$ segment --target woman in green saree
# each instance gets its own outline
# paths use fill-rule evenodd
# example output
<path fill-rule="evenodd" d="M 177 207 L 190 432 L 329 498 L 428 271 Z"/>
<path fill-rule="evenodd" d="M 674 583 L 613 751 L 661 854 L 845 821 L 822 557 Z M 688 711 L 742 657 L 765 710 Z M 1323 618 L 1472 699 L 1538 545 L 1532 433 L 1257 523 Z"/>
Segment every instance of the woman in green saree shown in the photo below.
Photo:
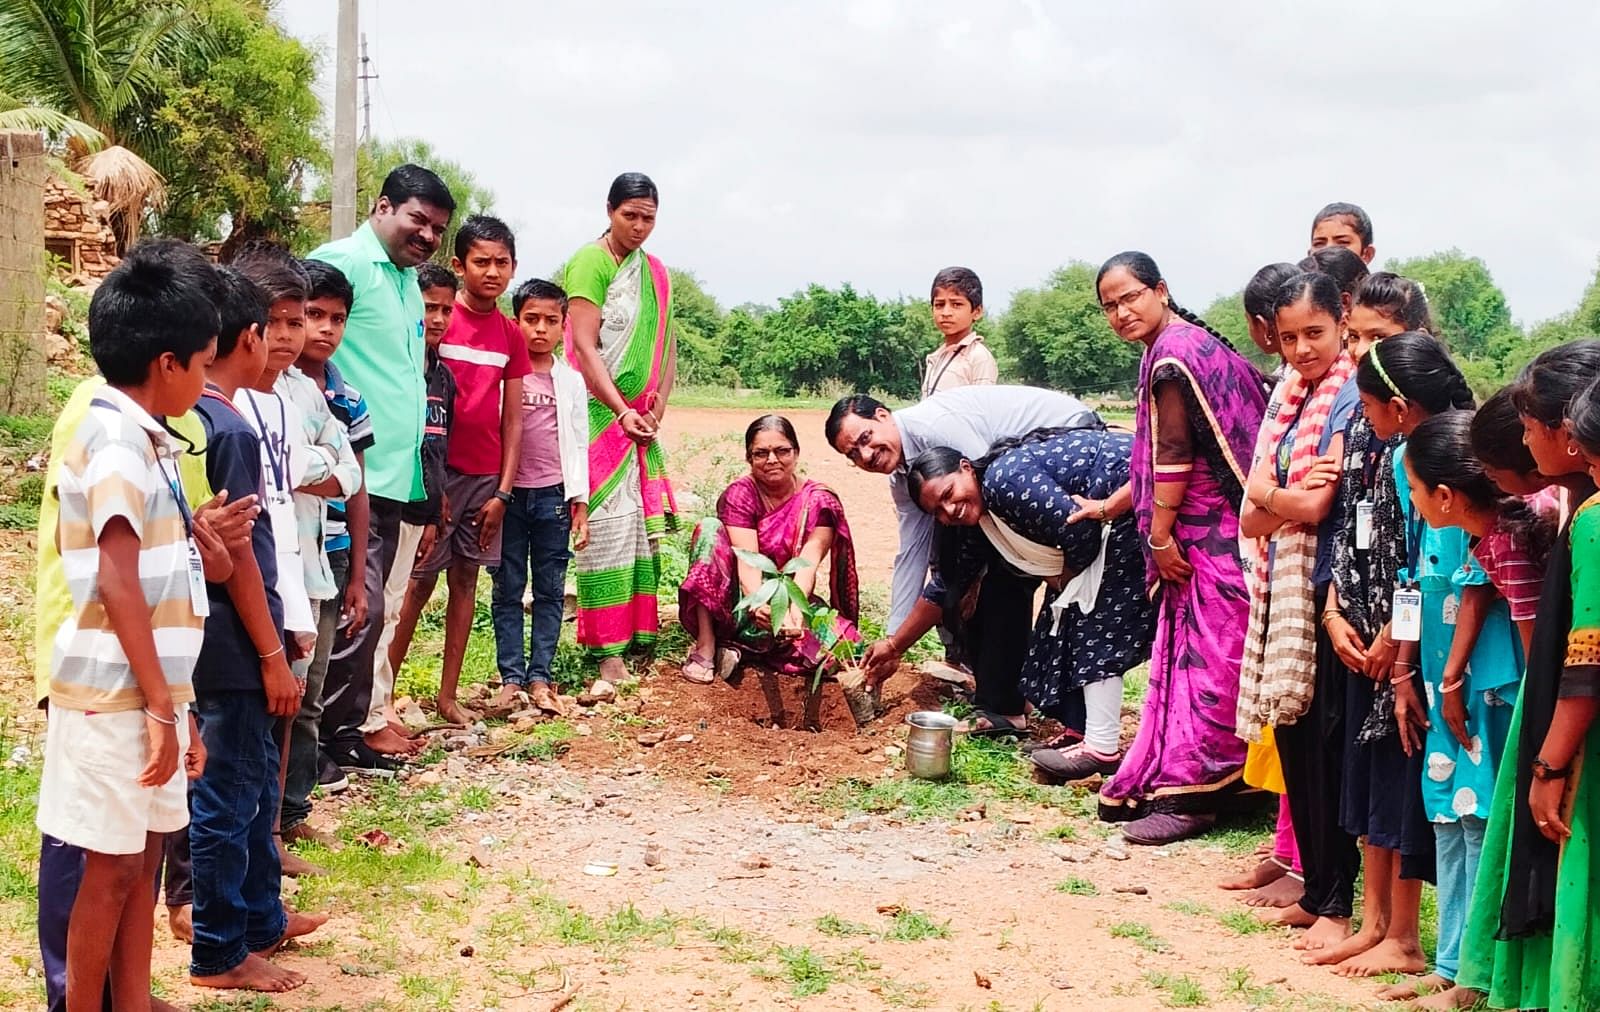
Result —
<path fill-rule="evenodd" d="M 589 391 L 590 544 L 577 554 L 577 641 L 599 660 L 601 676 L 614 680 L 627 674 L 622 657 L 630 648 L 653 646 L 658 632 L 659 538 L 674 525 L 676 508 L 662 450 L 655 440 L 674 378 L 676 358 L 669 275 L 663 264 L 641 248 L 655 226 L 659 194 L 652 180 L 640 173 L 624 173 L 613 182 L 606 202 L 610 225 L 600 238 L 577 251 L 564 268 L 563 283 L 570 301 L 566 339 L 567 358 L 581 371 Z"/>

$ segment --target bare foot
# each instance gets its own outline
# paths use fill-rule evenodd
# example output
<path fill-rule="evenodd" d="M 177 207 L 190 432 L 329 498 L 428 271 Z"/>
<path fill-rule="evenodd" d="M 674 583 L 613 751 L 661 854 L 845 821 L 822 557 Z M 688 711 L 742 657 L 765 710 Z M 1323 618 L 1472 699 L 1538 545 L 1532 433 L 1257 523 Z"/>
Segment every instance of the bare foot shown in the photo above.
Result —
<path fill-rule="evenodd" d="M 1269 857 L 1259 862 L 1249 873 L 1222 881 L 1217 886 L 1222 889 L 1233 891 L 1258 889 L 1282 878 L 1287 871 L 1282 865 Z"/>
<path fill-rule="evenodd" d="M 628 672 L 625 661 L 620 657 L 604 657 L 599 663 L 599 676 L 615 684 L 628 679 Z"/>
<path fill-rule="evenodd" d="M 302 858 L 287 848 L 281 837 L 274 840 L 279 855 L 281 874 L 291 878 L 326 875 L 326 870 L 319 867 Z"/>
<path fill-rule="evenodd" d="M 184 1012 L 181 1008 L 151 994 L 150 1001 L 151 1012 Z"/>
<path fill-rule="evenodd" d="M 1441 1012 L 1473 1008 L 1486 997 L 1483 993 L 1472 989 L 1457 985 L 1414 1002 L 1412 1008 L 1439 1010 Z"/>
<path fill-rule="evenodd" d="M 275 953 L 288 941 L 309 934 L 327 922 L 330 915 L 326 913 L 309 914 L 301 912 L 286 910 L 286 925 L 283 935 L 273 945 L 261 950 L 257 950 L 257 954 L 266 957 Z"/>
<path fill-rule="evenodd" d="M 1258 908 L 1281 908 L 1295 906 L 1304 894 L 1304 884 L 1301 879 L 1291 874 L 1285 874 L 1276 880 L 1253 890 L 1241 899 L 1246 906 Z"/>
<path fill-rule="evenodd" d="M 234 989 L 276 993 L 289 991 L 302 985 L 307 981 L 303 974 L 277 966 L 261 956 L 252 953 L 247 955 L 244 961 L 225 973 L 212 976 L 190 975 L 190 981 L 194 986 L 222 989 Z"/>
<path fill-rule="evenodd" d="M 1275 849 L 1275 842 L 1270 836 L 1257 845 L 1253 853 L 1254 856 L 1265 859 L 1273 856 Z"/>
<path fill-rule="evenodd" d="M 1403 941 L 1387 938 L 1368 950 L 1348 958 L 1334 967 L 1334 972 L 1347 977 L 1370 977 L 1385 973 L 1421 973 L 1426 967 L 1426 961 L 1419 944 L 1414 940 Z"/>
<path fill-rule="evenodd" d="M 415 738 L 417 732 L 414 731 L 398 720 L 387 720 L 386 725 L 387 729 L 393 732 L 399 737 L 409 740 Z"/>
<path fill-rule="evenodd" d="M 418 750 L 419 742 L 396 734 L 387 726 L 382 730 L 364 735 L 364 742 L 374 751 L 383 755 L 403 755 L 410 754 Z"/>
<path fill-rule="evenodd" d="M 1302 958 L 1302 962 L 1315 965 L 1323 961 L 1319 957 L 1327 950 L 1343 942 L 1351 936 L 1350 919 L 1319 916 L 1316 921 L 1294 944 L 1295 948 L 1306 953 Z"/>
<path fill-rule="evenodd" d="M 1443 978 L 1436 973 L 1432 973 L 1425 976 L 1381 988 L 1376 995 L 1382 999 L 1390 1001 L 1408 1001 L 1438 994 L 1453 987 L 1453 982 Z"/>
<path fill-rule="evenodd" d="M 190 945 L 193 941 L 192 904 L 168 906 L 168 918 L 169 930 L 175 939 Z"/>
<path fill-rule="evenodd" d="M 480 719 L 479 715 L 473 711 L 462 706 L 454 699 L 440 698 L 437 702 L 437 710 L 440 717 L 446 722 L 470 727 Z"/>
<path fill-rule="evenodd" d="M 564 713 L 558 694 L 554 691 L 549 683 L 537 681 L 531 684 L 528 693 L 532 705 L 545 712 L 560 716 Z"/>
<path fill-rule="evenodd" d="M 487 711 L 492 714 L 497 713 L 509 713 L 521 708 L 524 702 L 520 697 L 523 693 L 521 687 L 514 683 L 504 683 L 487 705 Z"/>
<path fill-rule="evenodd" d="M 1342 962 L 1354 956 L 1367 951 L 1382 942 L 1386 926 L 1370 920 L 1360 931 L 1337 944 L 1323 949 L 1314 960 L 1309 961 L 1314 965 L 1331 965 Z"/>
<path fill-rule="evenodd" d="M 1263 911 L 1257 915 L 1264 924 L 1301 928 L 1310 928 L 1318 919 L 1315 915 L 1308 913 L 1297 903 L 1272 911 Z"/>

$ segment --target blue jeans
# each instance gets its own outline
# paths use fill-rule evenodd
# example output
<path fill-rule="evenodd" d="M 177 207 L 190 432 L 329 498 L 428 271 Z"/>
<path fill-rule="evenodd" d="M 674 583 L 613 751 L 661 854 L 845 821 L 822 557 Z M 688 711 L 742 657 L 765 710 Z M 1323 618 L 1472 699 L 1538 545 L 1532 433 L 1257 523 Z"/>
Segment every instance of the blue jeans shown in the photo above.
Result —
<path fill-rule="evenodd" d="M 334 599 L 320 602 L 316 645 L 308 667 L 301 707 L 293 725 L 281 817 L 281 830 L 285 831 L 306 822 L 312 808 L 310 797 L 318 782 L 319 739 L 323 710 L 323 693 L 333 645 L 336 638 L 349 576 L 349 549 L 341 549 L 326 553 L 336 587 Z"/>
<path fill-rule="evenodd" d="M 1434 823 L 1437 852 L 1437 887 L 1438 933 L 1436 960 L 1436 972 L 1443 978 L 1454 981 L 1460 969 L 1460 949 L 1481 853 L 1486 823 L 1483 819 L 1464 815 L 1456 823 Z"/>
<path fill-rule="evenodd" d="M 281 939 L 287 923 L 279 892 L 281 869 L 272 833 L 278 812 L 279 745 L 274 734 L 279 721 L 267 713 L 264 694 L 257 692 L 223 692 L 199 696 L 194 705 L 207 756 L 203 775 L 190 786 L 190 845 L 194 894 L 191 974 L 212 977 L 240 965 L 250 952 L 265 949 Z"/>
<path fill-rule="evenodd" d="M 563 617 L 566 569 L 571 556 L 569 548 L 571 518 L 562 484 L 543 488 L 514 488 L 503 522 L 501 564 L 490 569 L 493 582 L 492 611 L 498 667 L 503 683 L 527 687 L 532 681 L 549 682 Z M 523 596 L 532 573 L 531 636 L 524 651 Z"/>

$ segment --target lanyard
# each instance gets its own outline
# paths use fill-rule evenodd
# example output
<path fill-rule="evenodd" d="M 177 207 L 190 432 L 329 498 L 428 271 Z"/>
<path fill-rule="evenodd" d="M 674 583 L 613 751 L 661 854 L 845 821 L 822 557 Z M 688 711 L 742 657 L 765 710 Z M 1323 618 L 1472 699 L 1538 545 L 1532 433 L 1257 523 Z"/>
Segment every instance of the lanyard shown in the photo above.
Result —
<path fill-rule="evenodd" d="M 280 494 L 289 491 L 286 486 L 288 466 L 288 443 L 286 411 L 281 395 L 275 394 L 280 410 L 280 441 L 283 451 L 284 460 L 280 463 L 277 452 L 273 449 L 271 436 L 254 397 L 247 398 L 258 423 L 262 438 L 273 474 L 276 489 Z"/>
<path fill-rule="evenodd" d="M 1425 523 L 1413 507 L 1407 519 L 1407 570 L 1410 575 L 1410 583 L 1413 588 L 1420 586 L 1420 575 L 1418 571 L 1420 556 L 1421 542 L 1425 532 Z"/>
<path fill-rule="evenodd" d="M 173 473 L 168 473 L 166 465 L 167 457 L 163 453 L 153 434 L 149 434 L 159 469 L 176 504 L 184 527 L 186 538 L 193 538 L 193 517 L 188 504 L 182 493 L 181 478 L 175 463 Z M 90 406 L 111 410 L 121 415 L 120 406 L 101 398 L 93 398 Z"/>

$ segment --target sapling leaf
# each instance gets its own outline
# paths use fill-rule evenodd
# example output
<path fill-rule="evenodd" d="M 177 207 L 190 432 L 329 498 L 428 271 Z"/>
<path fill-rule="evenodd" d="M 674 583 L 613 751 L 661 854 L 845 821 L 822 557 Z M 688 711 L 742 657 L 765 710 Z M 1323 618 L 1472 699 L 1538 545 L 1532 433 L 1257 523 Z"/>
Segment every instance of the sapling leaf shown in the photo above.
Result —
<path fill-rule="evenodd" d="M 737 613 L 747 613 L 753 609 L 769 602 L 780 585 L 777 580 L 769 580 L 738 602 L 734 608 Z"/>
<path fill-rule="evenodd" d="M 797 556 L 789 562 L 785 564 L 781 571 L 785 576 L 792 576 L 804 569 L 809 568 L 813 565 L 810 561 L 802 557 Z"/>
<path fill-rule="evenodd" d="M 773 580 L 774 592 L 771 597 L 771 621 L 772 631 L 775 635 L 787 616 L 791 598 L 790 592 L 785 579 Z"/>
<path fill-rule="evenodd" d="M 739 560 L 756 569 L 766 577 L 770 578 L 779 575 L 779 570 L 777 565 L 763 554 L 742 549 L 734 548 L 734 552 Z"/>

